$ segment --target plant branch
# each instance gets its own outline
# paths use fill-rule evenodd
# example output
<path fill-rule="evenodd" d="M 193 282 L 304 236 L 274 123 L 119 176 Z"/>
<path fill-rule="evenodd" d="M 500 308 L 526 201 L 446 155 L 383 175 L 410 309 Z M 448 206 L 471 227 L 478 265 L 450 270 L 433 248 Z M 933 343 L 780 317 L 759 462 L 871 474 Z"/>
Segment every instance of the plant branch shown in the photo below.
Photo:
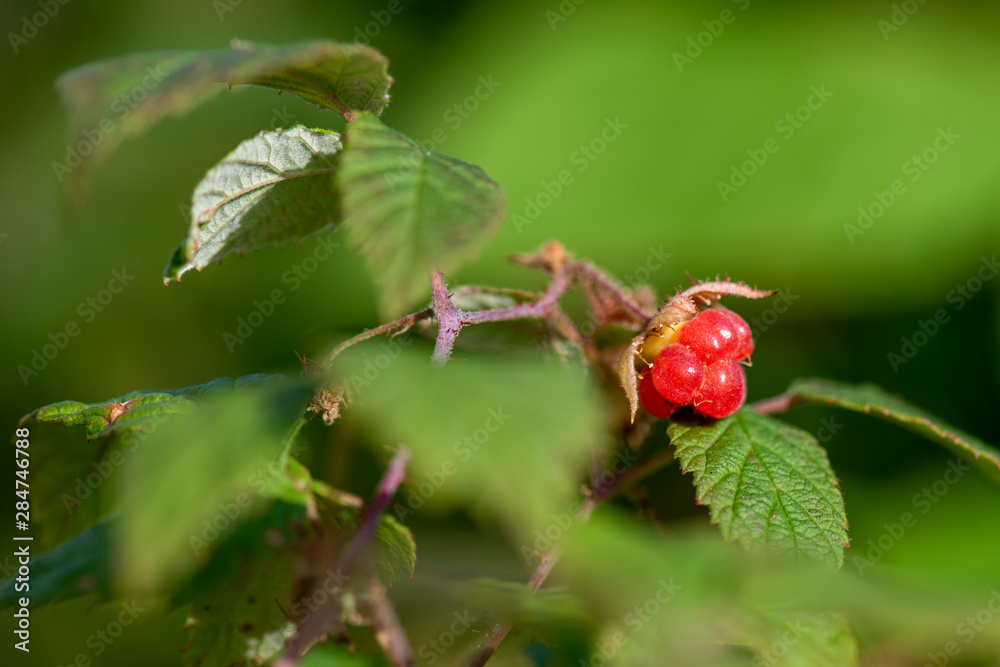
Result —
<path fill-rule="evenodd" d="M 577 519 L 582 523 L 586 522 L 598 506 L 632 485 L 668 464 L 674 459 L 673 448 L 666 448 L 614 477 L 608 484 L 593 487 L 585 491 L 586 497 L 577 514 Z M 469 662 L 467 667 L 483 667 L 492 656 L 512 628 L 510 623 L 502 623 L 495 626 L 487 636 L 486 642 Z M 557 547 L 541 555 L 541 560 L 528 582 L 527 591 L 532 594 L 539 589 L 559 560 L 561 554 Z"/>
<path fill-rule="evenodd" d="M 593 509 L 607 500 L 614 497 L 626 489 L 667 465 L 674 460 L 674 449 L 668 446 L 658 451 L 652 456 L 627 469 L 605 485 L 593 486 L 579 512 L 588 518 Z"/>
<path fill-rule="evenodd" d="M 409 457 L 409 450 L 401 446 L 390 461 L 378 486 L 374 497 L 364 508 L 354 537 L 343 554 L 338 565 L 342 571 L 349 572 L 357 559 L 373 542 L 381 515 L 392 500 L 405 475 L 405 470 Z"/>
<path fill-rule="evenodd" d="M 429 308 L 418 312 L 407 315 L 399 319 L 365 331 L 345 341 L 336 347 L 326 358 L 323 365 L 328 369 L 333 362 L 343 351 L 356 344 L 380 335 L 394 333 L 398 335 L 404 333 L 416 323 L 433 315 L 433 309 Z"/>
<path fill-rule="evenodd" d="M 468 667 L 482 667 L 491 657 L 512 628 L 511 624 L 506 623 L 496 625 L 487 636 L 487 640 L 468 664 Z M 527 591 L 532 594 L 539 589 L 560 558 L 560 554 L 557 549 L 553 549 L 541 555 L 541 561 L 532 576 L 527 586 Z"/>
<path fill-rule="evenodd" d="M 337 560 L 336 573 L 350 577 L 359 557 L 373 545 L 381 515 L 389 504 L 404 477 L 410 451 L 401 446 L 390 461 L 371 501 L 364 506 L 354 535 Z M 341 603 L 339 595 L 330 595 L 322 605 L 297 628 L 295 635 L 288 640 L 286 653 L 275 662 L 275 667 L 294 667 L 309 648 L 340 623 Z M 399 636 L 393 636 L 393 649 L 405 653 L 403 649 L 398 648 Z M 412 652 L 407 642 L 405 648 L 412 657 Z M 401 640 L 406 642 L 405 634 Z"/>
<path fill-rule="evenodd" d="M 415 665 L 412 649 L 397 615 L 391 603 L 388 599 L 386 590 L 377 574 L 370 571 L 367 576 L 367 584 L 375 632 L 375 638 L 386 653 L 397 666 L 404 667 Z"/>
<path fill-rule="evenodd" d="M 440 272 L 434 270 L 431 274 L 432 300 L 433 313 L 438 322 L 438 334 L 432 359 L 437 363 L 442 364 L 449 360 L 457 336 L 463 326 L 492 322 L 506 321 L 520 319 L 536 319 L 549 317 L 552 309 L 557 308 L 558 299 L 571 287 L 573 277 L 571 271 L 563 270 L 556 273 L 545 292 L 534 301 L 510 307 L 475 311 L 463 311 L 454 305 L 448 292 L 447 286 Z"/>
<path fill-rule="evenodd" d="M 432 305 L 434 315 L 438 322 L 438 333 L 432 359 L 436 364 L 444 364 L 449 358 L 458 334 L 461 328 L 461 312 L 452 302 L 442 275 L 438 270 L 431 271 Z"/>
<path fill-rule="evenodd" d="M 598 286 L 612 297 L 618 305 L 625 309 L 628 313 L 640 323 L 645 324 L 652 318 L 653 314 L 644 308 L 629 294 L 627 289 L 613 277 L 589 262 L 581 261 L 573 265 L 574 272 L 582 278 Z"/>

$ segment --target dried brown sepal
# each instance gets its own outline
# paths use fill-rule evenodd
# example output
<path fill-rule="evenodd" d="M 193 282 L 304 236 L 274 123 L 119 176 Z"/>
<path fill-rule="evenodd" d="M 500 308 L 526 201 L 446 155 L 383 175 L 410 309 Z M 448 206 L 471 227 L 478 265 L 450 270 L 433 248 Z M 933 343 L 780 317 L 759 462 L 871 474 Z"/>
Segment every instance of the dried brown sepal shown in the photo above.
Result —
<path fill-rule="evenodd" d="M 744 298 L 757 299 L 765 298 L 776 294 L 779 290 L 771 290 L 765 291 L 750 287 L 742 283 L 735 283 L 728 280 L 700 283 L 696 284 L 681 293 L 680 296 L 685 296 L 691 299 L 701 307 L 708 307 L 719 301 L 723 296 L 739 296 Z"/>
<path fill-rule="evenodd" d="M 764 291 L 739 283 L 724 280 L 696 284 L 670 298 L 649 322 L 645 330 L 636 336 L 623 353 L 619 366 L 619 373 L 622 385 L 630 405 L 630 420 L 634 423 L 638 408 L 638 374 L 635 367 L 649 365 L 654 360 L 645 358 L 672 339 L 679 325 L 693 319 L 701 309 L 712 306 L 725 296 L 737 296 L 753 299 L 765 298 L 776 294 L 777 290 Z"/>
<path fill-rule="evenodd" d="M 339 418 L 342 404 L 346 408 L 350 403 L 349 389 L 347 383 L 325 383 L 320 385 L 311 398 L 306 410 L 320 417 L 326 425 L 331 425 Z M 304 356 L 298 356 L 303 366 L 302 376 L 307 377 L 313 377 L 322 376 L 326 371 L 326 366 Z"/>
<path fill-rule="evenodd" d="M 307 412 L 312 412 L 321 418 L 326 425 L 332 425 L 340 415 L 342 405 L 346 408 L 349 404 L 348 389 L 346 385 L 341 382 L 322 386 L 314 393 L 307 408 Z"/>
<path fill-rule="evenodd" d="M 533 253 L 508 255 L 507 259 L 513 264 L 527 268 L 540 270 L 554 274 L 562 271 L 570 259 L 564 245 L 556 240 L 551 240 L 542 245 L 538 250 Z"/>
<path fill-rule="evenodd" d="M 638 379 L 635 364 L 639 346 L 645 338 L 645 332 L 634 338 L 624 352 L 619 363 L 619 377 L 630 406 L 630 422 L 634 422 L 638 407 Z"/>

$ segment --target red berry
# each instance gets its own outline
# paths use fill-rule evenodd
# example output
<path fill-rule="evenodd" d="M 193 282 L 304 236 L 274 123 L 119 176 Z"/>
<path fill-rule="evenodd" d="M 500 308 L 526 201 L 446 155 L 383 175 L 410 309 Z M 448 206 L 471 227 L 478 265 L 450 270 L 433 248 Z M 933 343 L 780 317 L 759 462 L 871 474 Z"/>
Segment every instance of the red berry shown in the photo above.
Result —
<path fill-rule="evenodd" d="M 733 360 L 722 360 L 706 366 L 703 384 L 694 396 L 694 406 L 697 411 L 709 417 L 718 418 L 726 417 L 736 412 L 744 403 L 746 396 L 746 380 L 743 368 Z"/>
<path fill-rule="evenodd" d="M 705 366 L 691 350 L 677 342 L 664 347 L 655 360 L 650 374 L 653 384 L 662 397 L 669 402 L 678 405 L 690 404 L 695 393 L 701 385 L 705 375 Z M 688 327 L 681 331 L 686 331 Z"/>
<path fill-rule="evenodd" d="M 750 356 L 754 349 L 754 345 L 752 332 L 745 320 L 739 315 L 731 310 L 719 308 L 719 311 L 728 317 L 736 332 L 737 340 L 737 346 L 734 355 L 730 357 L 733 361 L 740 361 Z"/>
<path fill-rule="evenodd" d="M 700 360 L 710 364 L 717 361 L 731 358 L 736 353 L 739 342 L 737 331 L 729 317 L 719 310 L 715 309 L 700 311 L 681 331 L 679 337 L 679 343 L 688 347 Z"/>
<path fill-rule="evenodd" d="M 662 418 L 669 418 L 678 407 L 663 398 L 653 385 L 651 373 L 645 373 L 640 379 L 638 387 L 638 393 L 640 402 L 644 409 L 655 417 Z"/>

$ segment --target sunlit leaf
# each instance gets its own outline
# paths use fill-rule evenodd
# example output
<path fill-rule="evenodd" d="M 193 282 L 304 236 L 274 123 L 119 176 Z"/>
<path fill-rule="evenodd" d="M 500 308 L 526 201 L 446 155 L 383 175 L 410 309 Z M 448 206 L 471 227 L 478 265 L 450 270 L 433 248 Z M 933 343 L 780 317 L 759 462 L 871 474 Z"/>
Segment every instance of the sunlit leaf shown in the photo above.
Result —
<path fill-rule="evenodd" d="M 948 450 L 972 462 L 990 478 L 1000 482 L 1000 450 L 891 394 L 872 384 L 853 385 L 825 380 L 811 379 L 795 381 L 788 391 L 793 404 L 810 403 L 835 406 L 878 417 L 902 426 L 944 446 Z"/>
<path fill-rule="evenodd" d="M 480 251 L 502 220 L 504 212 L 504 199 L 501 188 L 479 167 L 423 149 L 409 138 L 387 127 L 373 115 L 366 113 L 349 125 L 338 180 L 348 241 L 363 254 L 380 289 L 380 303 L 384 314 L 395 315 L 412 306 L 429 292 L 428 272 L 432 267 L 446 272 Z"/>
<path fill-rule="evenodd" d="M 269 470 L 276 461 L 282 463 L 294 436 L 300 426 L 308 388 L 300 384 L 275 383 L 258 391 L 215 397 L 191 409 L 181 420 L 173 420 L 163 425 L 126 462 L 121 493 L 123 578 L 131 587 L 155 589 L 198 566 L 212 551 L 212 543 L 233 526 L 259 512 Z"/>
<path fill-rule="evenodd" d="M 795 559 L 818 560 L 835 567 L 843 565 L 844 547 L 848 546 L 846 514 L 838 482 L 831 469 L 825 451 L 810 434 L 745 407 L 733 416 L 705 425 L 671 424 L 669 431 L 678 458 L 686 472 L 693 473 L 698 501 L 709 506 L 712 522 L 718 524 L 725 538 L 740 543 L 748 552 L 788 554 Z"/>
<path fill-rule="evenodd" d="M 362 345 L 338 358 L 337 376 L 349 385 L 354 403 L 345 414 L 357 414 L 379 442 L 405 443 L 413 455 L 407 477 L 411 485 L 400 490 L 390 513 L 403 519 L 427 506 L 439 510 L 465 505 L 501 518 L 511 529 L 527 533 L 554 521 L 553 516 L 572 523 L 573 506 L 580 503 L 580 482 L 601 438 L 603 408 L 585 376 L 539 359 L 467 357 L 441 368 L 430 365 L 429 351 L 405 350 L 400 345 L 382 352 L 377 345 Z"/>
<path fill-rule="evenodd" d="M 202 269 L 209 264 L 233 253 L 243 254 L 253 250 L 300 240 L 339 220 L 339 199 L 335 190 L 333 176 L 341 143 L 338 133 L 295 126 L 289 129 L 262 132 L 244 142 L 208 172 L 193 194 L 191 224 L 188 236 L 175 252 L 165 271 L 165 282 L 178 278 L 192 268 Z"/>
<path fill-rule="evenodd" d="M 257 374 L 238 378 L 217 378 L 208 383 L 174 390 L 132 392 L 118 398 L 91 404 L 74 401 L 64 401 L 39 408 L 22 418 L 21 425 L 32 427 L 32 516 L 36 529 L 39 549 L 50 549 L 104 517 L 112 509 L 122 467 L 166 421 L 185 413 L 205 398 L 216 395 L 226 395 L 259 387 L 282 378 L 276 375 Z"/>
<path fill-rule="evenodd" d="M 17 574 L 12 575 L 0 588 L 0 607 L 13 605 L 29 591 L 32 610 L 57 602 L 96 592 L 104 599 L 110 598 L 112 593 L 113 553 L 111 542 L 111 524 L 101 521 L 46 554 L 31 557 L 29 588 L 18 591 Z"/>
<path fill-rule="evenodd" d="M 294 625 L 286 616 L 282 606 L 290 607 L 289 591 L 294 579 L 294 553 L 272 550 L 253 559 L 245 559 L 235 571 L 230 571 L 228 581 L 213 589 L 205 590 L 193 601 L 187 625 L 192 629 L 191 639 L 185 647 L 182 664 L 186 667 L 213 667 L 221 665 L 261 664 L 281 649 L 286 638 L 291 635 Z"/>
<path fill-rule="evenodd" d="M 164 117 L 184 115 L 225 88 L 225 84 L 250 84 L 290 92 L 324 108 L 330 108 L 350 118 L 363 109 L 380 115 L 388 101 L 388 91 L 392 80 L 387 71 L 388 61 L 378 51 L 363 45 L 322 41 L 279 46 L 257 45 L 235 40 L 229 49 L 194 51 L 167 51 L 140 53 L 83 65 L 62 75 L 56 85 L 69 117 L 70 151 L 57 175 L 61 179 L 69 172 L 72 191 L 80 198 L 89 173 L 125 139 L 141 134 Z"/>

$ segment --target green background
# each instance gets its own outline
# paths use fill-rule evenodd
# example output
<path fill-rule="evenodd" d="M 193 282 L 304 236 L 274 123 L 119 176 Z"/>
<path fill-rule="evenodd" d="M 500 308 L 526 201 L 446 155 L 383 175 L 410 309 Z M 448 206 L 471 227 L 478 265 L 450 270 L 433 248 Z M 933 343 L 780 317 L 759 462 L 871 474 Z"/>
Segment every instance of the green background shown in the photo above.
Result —
<path fill-rule="evenodd" d="M 446 134 L 433 149 L 480 165 L 506 189 L 509 216 L 481 258 L 448 277 L 450 282 L 537 288 L 538 276 L 504 263 L 505 254 L 531 250 L 553 237 L 623 279 L 636 276 L 655 248 L 671 255 L 648 279 L 663 296 L 694 277 L 722 275 L 795 296 L 788 311 L 772 318 L 769 302 L 728 304 L 748 318 L 764 317 L 749 378 L 749 400 L 771 397 L 799 375 L 874 381 L 992 443 L 999 443 L 997 281 L 989 280 L 959 308 L 949 293 L 976 278 L 1000 246 L 1000 85 L 1000 11 L 994 3 L 925 3 L 894 32 L 879 27 L 894 11 L 892 3 L 724 3 L 585 2 L 555 22 L 560 3 L 401 0 L 402 11 L 383 27 L 372 20 L 389 3 L 244 1 L 227 7 L 205 0 L 168 3 L 70 2 L 15 53 L 6 37 L 0 51 L 2 157 L 0 164 L 0 347 L 3 351 L 0 410 L 7 429 L 32 408 L 66 398 L 95 402 L 138 389 L 172 388 L 256 372 L 295 372 L 296 352 L 316 359 L 342 335 L 377 323 L 371 282 L 360 260 L 343 246 L 294 292 L 280 277 L 312 253 L 314 241 L 227 261 L 164 289 L 160 272 L 187 229 L 183 212 L 195 184 L 212 164 L 261 128 L 291 122 L 340 129 L 340 117 L 267 89 L 234 89 L 182 119 L 167 119 L 143 138 L 127 142 L 98 171 L 85 207 L 71 206 L 51 164 L 65 159 L 67 137 L 52 82 L 61 72 L 89 61 L 142 50 L 223 47 L 234 37 L 275 44 L 315 38 L 350 40 L 366 28 L 397 79 L 384 122 L 418 140 Z M 912 497 L 946 471 L 948 456 L 918 437 L 861 417 L 811 408 L 789 414 L 789 420 L 815 433 L 832 414 L 841 428 L 825 444 L 843 486 L 855 549 L 883 533 L 882 524 L 913 508 Z M 875 566 L 941 579 L 977 576 L 1000 580 L 997 490 L 968 475 Z M 176 664 L 184 613 L 153 609 L 99 658 L 86 645 L 86 637 L 113 618 L 81 602 L 36 614 L 31 665 L 67 664 L 82 651 L 100 665 Z M 447 625 L 453 607 L 430 605 L 438 578 L 470 574 L 435 570 L 435 557 L 458 550 L 470 569 L 483 568 L 517 579 L 526 576 L 517 560 L 459 516 L 418 529 L 418 577 L 396 591 L 405 623 L 413 618 L 415 646 Z M 277 287 L 289 299 L 231 354 L 222 337 Z M 26 386 L 17 369 L 72 320 L 82 331 Z M 853 243 L 844 229 L 898 178 L 906 191 Z M 91 323 L 76 309 L 123 268 L 136 278 Z M 724 201 L 718 185 L 772 137 L 780 147 Z M 911 360 L 894 369 L 888 360 L 941 308 L 949 318 Z M 662 475 L 676 515 L 705 520 L 685 477 Z M 727 8 L 735 18 L 680 72 L 674 58 Z M 913 182 L 904 165 L 948 129 L 960 136 Z M 564 169 L 574 178 L 528 226 L 513 223 Z M 809 100 L 813 86 L 833 93 L 789 136 L 777 123 Z M 581 172 L 578 151 L 596 140 L 610 118 L 626 126 Z M 5 36 L 40 9 L 34 2 L 7 1 L 0 10 Z M 485 100 L 470 102 L 482 76 L 501 84 Z M 375 467 L 346 484 L 367 496 Z M 968 664 L 990 651 L 985 645 L 960 657 Z M 448 113 L 454 104 L 467 104 L 467 119 Z"/>

